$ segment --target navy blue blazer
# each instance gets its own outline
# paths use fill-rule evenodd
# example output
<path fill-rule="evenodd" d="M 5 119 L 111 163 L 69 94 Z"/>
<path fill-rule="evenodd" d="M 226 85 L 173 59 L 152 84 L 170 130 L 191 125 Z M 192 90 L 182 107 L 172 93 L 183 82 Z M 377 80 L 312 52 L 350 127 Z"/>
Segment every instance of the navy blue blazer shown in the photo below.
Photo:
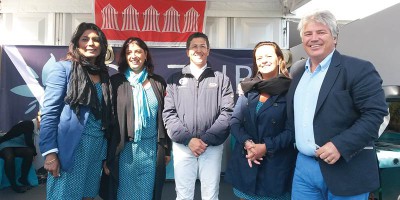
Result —
<path fill-rule="evenodd" d="M 319 163 L 322 174 L 330 191 L 336 195 L 354 195 L 373 191 L 379 187 L 379 178 L 378 163 L 375 149 L 374 142 L 378 137 L 378 131 L 381 124 L 388 111 L 388 107 L 385 100 L 384 93 L 381 85 L 382 81 L 373 64 L 367 61 L 343 55 L 335 50 L 330 66 L 324 79 L 319 94 L 313 124 L 315 141 L 317 145 L 322 146 L 328 142 L 332 142 L 341 154 L 341 158 L 334 164 L 330 165 L 320 160 Z M 304 71 L 305 61 L 298 63 L 298 66 L 292 66 L 293 74 L 292 84 L 287 94 L 288 113 L 293 131 L 294 129 L 294 110 L 293 101 L 295 90 Z"/>
<path fill-rule="evenodd" d="M 244 96 L 240 96 L 235 106 L 233 115 L 230 122 L 232 134 L 236 140 L 226 172 L 225 176 L 225 180 L 233 185 L 233 187 L 247 194 L 263 196 L 279 196 L 290 191 L 296 156 L 296 151 L 294 147 L 294 136 L 293 131 L 285 131 L 286 121 L 286 100 L 285 95 L 281 95 L 271 96 L 262 106 L 256 114 L 256 107 L 259 101 L 259 93 L 253 89 Z M 244 148 L 244 143 L 247 139 L 251 139 L 256 143 L 262 143 L 266 145 L 267 149 L 267 155 L 263 157 L 260 165 L 254 164 L 252 168 L 249 167 Z"/>

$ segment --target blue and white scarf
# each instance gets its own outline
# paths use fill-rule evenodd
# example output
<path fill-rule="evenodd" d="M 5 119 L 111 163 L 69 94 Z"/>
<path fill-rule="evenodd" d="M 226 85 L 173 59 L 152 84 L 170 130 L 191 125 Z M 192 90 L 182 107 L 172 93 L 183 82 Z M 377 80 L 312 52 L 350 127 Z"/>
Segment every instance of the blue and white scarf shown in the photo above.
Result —
<path fill-rule="evenodd" d="M 134 142 L 137 142 L 141 140 L 142 132 L 143 128 L 146 128 L 147 122 L 149 120 L 150 116 L 150 110 L 145 91 L 142 84 L 147 78 L 148 74 L 146 69 L 144 68 L 139 74 L 135 74 L 129 67 L 124 74 L 126 78 L 130 83 L 132 87 L 133 94 L 134 110 L 134 118 L 135 116 L 134 125 L 135 129 L 134 134 Z"/>

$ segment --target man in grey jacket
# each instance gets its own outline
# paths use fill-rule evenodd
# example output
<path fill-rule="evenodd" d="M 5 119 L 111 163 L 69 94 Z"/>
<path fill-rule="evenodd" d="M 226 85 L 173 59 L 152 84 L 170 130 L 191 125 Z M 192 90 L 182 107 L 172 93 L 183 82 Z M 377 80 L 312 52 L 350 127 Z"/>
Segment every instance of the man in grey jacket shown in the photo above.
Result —
<path fill-rule="evenodd" d="M 207 58 L 210 52 L 208 37 L 202 33 L 198 32 L 189 36 L 186 45 L 186 53 L 190 60 L 190 64 L 184 67 L 181 72 L 173 74 L 168 80 L 167 91 L 163 114 L 163 118 L 169 136 L 173 142 L 174 172 L 177 196 L 177 200 L 184 199 L 193 199 L 196 179 L 199 177 L 201 184 L 201 195 L 203 199 L 214 200 L 218 200 L 221 164 L 223 149 L 223 144 L 229 134 L 229 121 L 233 110 L 234 102 L 234 95 L 232 87 L 228 77 L 220 72 L 212 70 Z"/>

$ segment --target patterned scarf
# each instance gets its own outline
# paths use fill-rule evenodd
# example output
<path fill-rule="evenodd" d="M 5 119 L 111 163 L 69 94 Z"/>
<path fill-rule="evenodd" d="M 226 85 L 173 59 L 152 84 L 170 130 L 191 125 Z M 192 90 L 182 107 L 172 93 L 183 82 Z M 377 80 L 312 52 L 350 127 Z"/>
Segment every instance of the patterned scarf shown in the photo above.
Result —
<path fill-rule="evenodd" d="M 135 129 L 134 138 L 134 142 L 137 142 L 141 140 L 142 132 L 142 128 L 146 128 L 147 120 L 149 120 L 150 116 L 150 110 L 145 91 L 142 84 L 147 78 L 147 74 L 148 76 L 147 70 L 144 68 L 139 74 L 135 74 L 129 67 L 125 72 L 124 74 L 126 78 L 130 83 L 132 87 L 133 94 L 134 110 L 134 125 Z"/>
<path fill-rule="evenodd" d="M 111 104 L 109 90 L 109 77 L 106 65 L 100 66 L 93 65 L 84 61 L 80 63 L 76 62 L 72 62 L 71 74 L 69 81 L 69 85 L 66 96 L 64 100 L 71 108 L 80 120 L 80 106 L 89 106 L 92 113 L 96 119 L 101 119 L 103 128 L 108 129 L 110 120 L 108 116 L 111 116 Z M 103 97 L 102 101 L 98 101 L 96 90 L 88 74 L 97 74 L 100 76 L 100 80 L 101 84 Z"/>

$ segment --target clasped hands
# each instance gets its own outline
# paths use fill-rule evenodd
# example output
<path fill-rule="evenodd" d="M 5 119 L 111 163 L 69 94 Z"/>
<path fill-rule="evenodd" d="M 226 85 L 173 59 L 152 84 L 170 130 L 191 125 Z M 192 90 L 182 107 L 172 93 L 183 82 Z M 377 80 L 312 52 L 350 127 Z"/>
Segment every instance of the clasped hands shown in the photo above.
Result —
<path fill-rule="evenodd" d="M 266 146 L 265 144 L 256 144 L 251 140 L 246 140 L 246 141 L 244 144 L 244 149 L 245 149 L 247 153 L 246 157 L 248 161 L 249 166 L 251 167 L 253 166 L 252 163 L 253 162 L 258 165 L 260 165 L 264 155 L 267 153 Z"/>
<path fill-rule="evenodd" d="M 208 145 L 200 139 L 198 138 L 192 138 L 188 144 L 189 149 L 191 150 L 195 157 L 198 157 L 206 151 Z"/>

